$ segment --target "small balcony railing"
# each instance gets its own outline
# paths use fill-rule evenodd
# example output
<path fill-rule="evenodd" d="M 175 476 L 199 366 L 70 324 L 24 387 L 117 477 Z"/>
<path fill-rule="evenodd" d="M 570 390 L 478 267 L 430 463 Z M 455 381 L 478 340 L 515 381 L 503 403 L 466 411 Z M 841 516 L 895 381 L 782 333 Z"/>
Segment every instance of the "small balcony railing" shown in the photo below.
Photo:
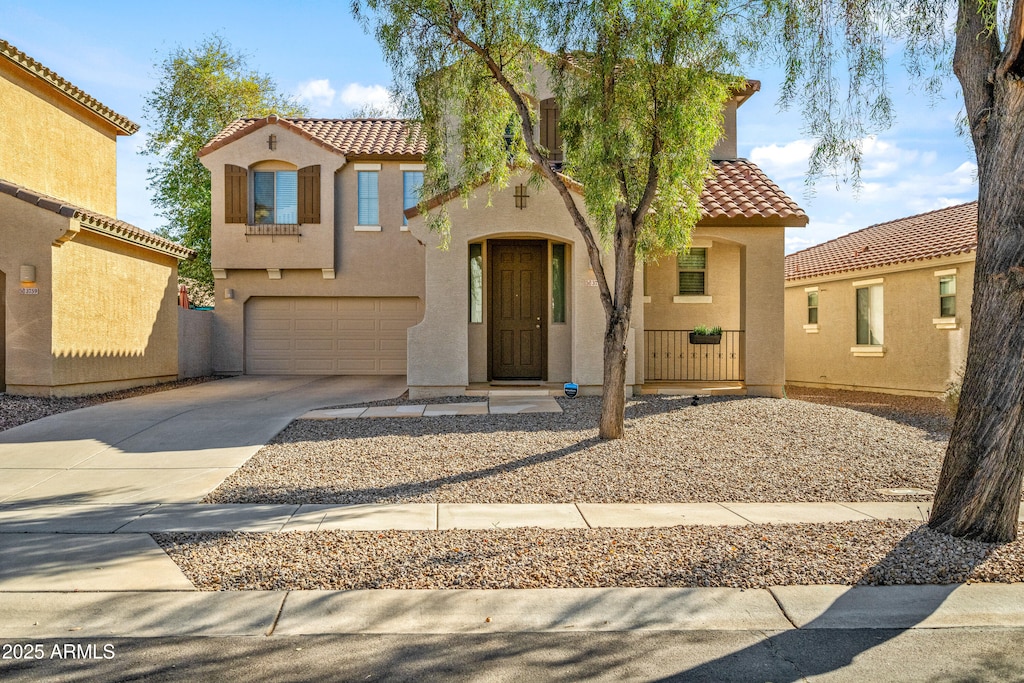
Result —
<path fill-rule="evenodd" d="M 743 381 L 744 375 L 742 357 L 744 334 L 743 330 L 723 330 L 719 344 L 691 344 L 689 334 L 693 330 L 645 330 L 644 335 L 645 381 Z"/>

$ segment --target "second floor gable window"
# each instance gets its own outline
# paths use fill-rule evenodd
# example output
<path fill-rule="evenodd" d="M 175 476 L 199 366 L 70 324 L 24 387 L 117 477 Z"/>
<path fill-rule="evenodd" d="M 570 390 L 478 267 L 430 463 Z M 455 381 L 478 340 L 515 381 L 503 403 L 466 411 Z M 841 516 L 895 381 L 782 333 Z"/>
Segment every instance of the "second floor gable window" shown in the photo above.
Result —
<path fill-rule="evenodd" d="M 298 220 L 298 180 L 296 171 L 256 171 L 253 175 L 253 192 L 254 196 L 253 219 L 255 224 L 296 224 Z"/>
<path fill-rule="evenodd" d="M 403 210 L 416 207 L 419 201 L 423 182 L 423 171 L 403 171 Z M 403 225 L 407 224 L 407 220 L 403 215 Z"/>

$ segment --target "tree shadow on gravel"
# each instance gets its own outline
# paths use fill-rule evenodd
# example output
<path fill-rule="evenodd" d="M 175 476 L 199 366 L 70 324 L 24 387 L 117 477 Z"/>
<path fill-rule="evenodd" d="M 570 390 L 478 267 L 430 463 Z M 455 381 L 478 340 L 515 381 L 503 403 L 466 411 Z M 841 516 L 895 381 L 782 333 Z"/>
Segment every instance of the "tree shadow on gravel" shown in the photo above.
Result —
<path fill-rule="evenodd" d="M 561 459 L 601 443 L 601 439 L 595 436 L 558 449 L 504 462 L 491 467 L 463 472 L 418 482 L 404 482 L 386 486 L 343 489 L 344 504 L 362 504 L 401 501 L 407 498 L 429 494 L 448 486 L 489 478 Z M 301 501 L 305 504 L 319 503 L 325 500 L 333 501 L 337 496 L 325 495 L 325 486 L 309 487 L 290 487 L 286 489 L 259 490 L 254 487 L 244 488 L 246 500 L 261 501 L 282 500 Z"/>
<path fill-rule="evenodd" d="M 770 635 L 762 642 L 660 679 L 666 681 L 732 681 L 749 680 L 749 673 L 764 665 L 766 653 L 791 665 L 788 676 L 773 670 L 772 683 L 800 681 L 848 668 L 859 657 L 921 626 L 959 589 L 963 591 L 956 599 L 957 604 L 969 601 L 969 588 L 962 585 L 995 545 L 950 538 L 943 550 L 953 549 L 954 553 L 942 552 L 943 560 L 951 553 L 959 563 L 955 568 L 937 567 L 920 544 L 921 535 L 944 536 L 923 526 L 908 534 L 883 559 L 865 569 L 856 586 L 783 586 L 769 589 L 794 629 Z M 916 578 L 920 585 L 910 585 L 914 578 L 906 579 L 906 571 L 922 571 Z M 906 679 L 898 673 L 899 663 L 893 663 L 892 679 Z M 879 586 L 902 579 L 908 583 Z M 928 584 L 942 579 L 956 583 Z M 951 624 L 938 622 L 932 628 Z M 959 657 L 959 652 L 946 655 Z"/>

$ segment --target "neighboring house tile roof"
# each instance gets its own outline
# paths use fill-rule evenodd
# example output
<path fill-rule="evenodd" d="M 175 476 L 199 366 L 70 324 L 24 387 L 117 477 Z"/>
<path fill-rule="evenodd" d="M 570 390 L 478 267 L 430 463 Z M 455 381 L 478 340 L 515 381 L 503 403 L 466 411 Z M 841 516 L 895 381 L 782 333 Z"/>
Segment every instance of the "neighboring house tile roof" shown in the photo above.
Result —
<path fill-rule="evenodd" d="M 70 219 L 77 219 L 83 228 L 134 244 L 181 259 L 192 259 L 197 255 L 194 251 L 172 241 L 149 232 L 128 223 L 66 203 L 61 200 L 36 192 L 10 182 L 0 179 L 0 192 L 7 194 Z"/>
<path fill-rule="evenodd" d="M 219 133 L 198 152 L 200 157 L 267 125 L 277 125 L 293 131 L 325 148 L 348 157 L 420 157 L 426 152 L 426 139 L 421 135 L 419 125 L 400 119 L 323 119 L 285 118 L 271 116 L 262 118 L 244 118 L 235 120 Z"/>
<path fill-rule="evenodd" d="M 753 163 L 743 159 L 714 161 L 716 175 L 708 179 L 701 195 L 701 205 L 702 217 L 699 224 L 707 226 L 749 225 L 762 226 L 805 226 L 808 221 L 807 214 Z M 458 196 L 460 192 L 454 189 L 427 200 L 424 205 L 430 210 Z M 577 193 L 582 193 L 582 185 L 570 177 L 561 175 L 570 188 Z M 410 218 L 419 214 L 418 208 L 414 207 L 405 211 L 405 215 Z"/>
<path fill-rule="evenodd" d="M 785 260 L 786 280 L 792 280 L 971 252 L 977 248 L 977 201 L 967 203 L 871 226 L 787 256 Z"/>
<path fill-rule="evenodd" d="M 138 131 L 139 125 L 126 117 L 112 110 L 64 78 L 4 40 L 0 38 L 0 57 L 19 67 L 33 76 L 47 83 L 55 89 L 112 124 L 123 134 L 130 135 Z"/>

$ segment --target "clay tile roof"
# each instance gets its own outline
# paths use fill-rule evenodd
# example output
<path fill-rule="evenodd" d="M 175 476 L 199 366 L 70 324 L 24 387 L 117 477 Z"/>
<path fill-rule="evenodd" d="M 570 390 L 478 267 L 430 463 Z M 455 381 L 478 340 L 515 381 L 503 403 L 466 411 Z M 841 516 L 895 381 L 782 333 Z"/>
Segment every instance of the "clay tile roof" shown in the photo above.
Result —
<path fill-rule="evenodd" d="M 754 164 L 743 159 L 714 161 L 715 176 L 707 180 L 700 198 L 702 215 L 699 225 L 710 226 L 728 226 L 733 225 L 775 227 L 791 226 L 801 227 L 807 224 L 808 218 L 804 211 Z M 455 188 L 427 200 L 424 205 L 431 210 L 460 195 L 459 189 Z M 559 173 L 570 190 L 582 194 L 583 186 L 572 177 Z M 405 216 L 411 218 L 419 214 L 419 206 L 405 210 Z"/>
<path fill-rule="evenodd" d="M 786 280 L 792 280 L 971 252 L 977 248 L 977 201 L 967 203 L 871 226 L 789 255 L 785 259 Z"/>
<path fill-rule="evenodd" d="M 426 150 L 426 139 L 421 135 L 418 124 L 399 119 L 326 119 L 284 118 L 271 116 L 263 118 L 245 118 L 235 120 L 219 133 L 199 151 L 200 157 L 267 125 L 276 124 L 291 130 L 330 150 L 349 157 L 422 157 Z"/>
<path fill-rule="evenodd" d="M 701 225 L 726 224 L 736 222 L 747 222 L 798 227 L 806 225 L 808 221 L 806 213 L 753 163 L 743 159 L 714 161 L 716 175 L 707 181 L 701 197 L 702 213 Z"/>
<path fill-rule="evenodd" d="M 196 252 L 172 241 L 122 221 L 66 203 L 61 200 L 42 194 L 13 183 L 0 179 L 0 192 L 66 217 L 79 220 L 83 228 L 103 234 L 181 259 L 191 259 L 196 256 Z"/>
<path fill-rule="evenodd" d="M 12 45 L 5 40 L 0 39 L 0 57 L 19 67 L 33 76 L 47 83 L 58 91 L 101 117 L 115 126 L 122 134 L 131 135 L 138 131 L 139 125 L 126 117 L 112 110 L 73 84 Z"/>

